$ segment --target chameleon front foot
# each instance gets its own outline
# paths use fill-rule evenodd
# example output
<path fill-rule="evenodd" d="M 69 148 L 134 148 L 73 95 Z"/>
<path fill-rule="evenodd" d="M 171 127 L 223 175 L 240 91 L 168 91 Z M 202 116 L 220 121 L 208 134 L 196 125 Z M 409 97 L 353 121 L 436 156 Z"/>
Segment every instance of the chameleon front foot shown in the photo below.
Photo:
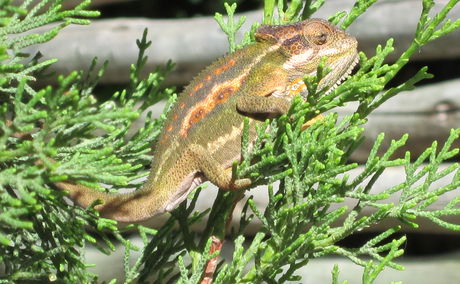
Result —
<path fill-rule="evenodd" d="M 320 121 L 324 119 L 324 116 L 321 114 L 320 114 L 316 116 L 304 123 L 301 128 L 303 130 L 307 129 L 309 127 L 318 121 Z"/>

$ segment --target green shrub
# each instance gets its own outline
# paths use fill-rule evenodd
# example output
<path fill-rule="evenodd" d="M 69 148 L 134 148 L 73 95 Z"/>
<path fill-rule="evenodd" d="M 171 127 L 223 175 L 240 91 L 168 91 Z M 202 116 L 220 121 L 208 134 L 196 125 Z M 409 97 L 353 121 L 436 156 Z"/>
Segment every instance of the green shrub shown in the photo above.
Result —
<path fill-rule="evenodd" d="M 423 45 L 460 27 L 460 20 L 446 21 L 446 14 L 458 1 L 450 1 L 432 19 L 427 15 L 435 2 L 423 0 L 423 10 L 412 43 L 394 63 L 385 65 L 384 60 L 393 50 L 393 40 L 389 39 L 384 47 L 376 47 L 376 55 L 370 58 L 360 52 L 360 67 L 356 73 L 331 93 L 325 94 L 315 89 L 316 84 L 327 71 L 319 67 L 317 76 L 307 78 L 310 94 L 306 101 L 295 98 L 289 114 L 268 122 L 259 131 L 259 138 L 250 152 L 247 146 L 247 132 L 242 139 L 243 161 L 234 168 L 234 175 L 252 178 L 257 184 L 268 184 L 269 202 L 264 212 L 258 210 L 250 197 L 247 201 L 239 227 L 226 236 L 225 223 L 241 193 L 220 191 L 211 209 L 204 212 L 193 211 L 199 190 L 185 203 L 181 204 L 162 227 L 155 231 L 135 224 L 119 230 L 114 221 L 98 217 L 97 211 L 68 205 L 63 199 L 64 193 L 55 189 L 54 182 L 69 179 L 94 188 L 101 188 L 100 183 L 111 185 L 115 189 L 129 185 L 131 181 L 146 174 L 143 168 L 150 163 L 149 151 L 158 134 L 165 116 L 155 120 L 149 114 L 143 126 L 127 141 L 127 133 L 133 121 L 149 106 L 165 98 L 169 99 L 168 107 L 176 99 L 173 90 L 160 87 L 166 73 L 172 68 L 171 64 L 143 78 L 138 77 L 147 59 L 143 54 L 151 43 L 146 41 L 146 32 L 137 43 L 140 51 L 138 61 L 131 66 L 130 85 L 102 103 L 93 95 L 94 87 L 104 70 L 77 71 L 58 78 L 56 86 L 34 87 L 31 83 L 42 78 L 44 69 L 56 60 L 40 61 L 39 56 L 32 57 L 22 52 L 23 48 L 50 40 L 67 24 L 89 24 L 88 18 L 98 16 L 98 12 L 85 10 L 90 1 L 84 1 L 73 9 L 63 10 L 59 0 L 42 1 L 37 4 L 26 0 L 19 6 L 12 5 L 10 0 L 0 1 L 0 93 L 0 260 L 3 265 L 0 283 L 19 282 L 37 282 L 88 283 L 97 281 L 97 276 L 88 272 L 83 250 L 87 242 L 108 254 L 114 247 L 112 235 L 126 247 L 125 264 L 126 283 L 154 278 L 159 282 L 199 283 L 207 261 L 219 253 L 209 253 L 213 238 L 231 238 L 235 243 L 233 257 L 218 267 L 214 274 L 214 283 L 278 283 L 301 280 L 295 273 L 312 259 L 331 254 L 341 255 L 364 267 L 363 283 L 371 283 L 385 267 L 403 269 L 393 259 L 403 254 L 404 236 L 396 239 L 393 235 L 400 227 L 391 228 L 366 242 L 363 246 L 351 249 L 340 246 L 337 242 L 358 231 L 395 216 L 406 224 L 417 228 L 417 217 L 424 217 L 447 229 L 459 230 L 460 226 L 443 221 L 441 217 L 460 214 L 457 197 L 440 210 L 430 212 L 426 208 L 442 195 L 460 187 L 459 165 L 455 163 L 443 170 L 438 169 L 440 164 L 459 153 L 450 147 L 460 133 L 460 129 L 452 130 L 449 139 L 439 147 L 436 142 L 412 162 L 409 152 L 404 158 L 392 158 L 392 154 L 407 141 L 407 135 L 396 141 L 381 156 L 377 156 L 384 134 L 378 136 L 363 170 L 356 178 L 350 178 L 347 172 L 358 165 L 347 160 L 361 140 L 365 118 L 384 102 L 404 90 L 413 89 L 415 83 L 432 76 L 423 67 L 414 77 L 396 87 L 386 88 L 388 83 Z M 304 9 L 302 1 L 292 1 L 285 7 L 283 1 L 265 0 L 264 23 L 284 24 L 307 18 L 323 4 L 324 0 L 307 1 Z M 369 191 L 385 169 L 394 166 L 405 166 L 406 180 L 378 194 Z M 251 32 L 238 46 L 234 36 L 244 19 L 234 22 L 232 17 L 237 5 L 227 6 L 228 22 L 216 14 L 216 19 L 228 36 L 231 51 L 251 42 Z M 354 101 L 360 105 L 354 113 L 340 120 L 332 111 L 323 120 L 302 132 L 300 125 L 317 115 Z M 329 19 L 345 29 L 376 0 L 357 0 L 350 13 L 339 12 Z M 139 249 L 121 235 L 122 231 L 136 229 L 144 242 L 141 256 L 132 266 L 128 262 L 131 251 Z M 250 239 L 243 235 L 244 228 L 253 216 L 262 222 L 262 230 Z M 346 197 L 360 200 L 355 207 L 331 209 L 332 204 L 341 203 Z M 189 228 L 204 217 L 208 217 L 205 230 L 199 234 Z M 449 185 L 438 187 L 432 183 L 451 173 L 455 173 Z M 376 209 L 370 216 L 359 215 L 366 206 Z M 387 197 L 400 192 L 399 203 L 391 203 Z M 337 284 L 339 271 L 337 266 L 332 272 L 332 282 Z M 47 24 L 54 24 L 39 32 L 33 29 Z M 275 190 L 272 184 L 280 180 L 280 187 Z"/>

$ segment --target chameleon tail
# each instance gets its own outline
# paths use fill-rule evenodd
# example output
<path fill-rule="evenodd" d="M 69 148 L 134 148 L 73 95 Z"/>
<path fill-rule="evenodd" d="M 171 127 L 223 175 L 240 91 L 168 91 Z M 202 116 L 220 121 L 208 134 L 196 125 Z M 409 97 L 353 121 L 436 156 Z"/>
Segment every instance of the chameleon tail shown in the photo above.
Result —
<path fill-rule="evenodd" d="M 102 204 L 96 205 L 95 209 L 100 212 L 102 217 L 116 220 L 122 222 L 137 222 L 145 220 L 157 214 L 163 213 L 162 206 L 159 206 L 158 203 L 153 201 L 150 195 L 151 191 L 141 189 L 130 193 L 126 193 L 112 194 L 89 188 L 82 185 L 70 182 L 58 182 L 54 184 L 60 189 L 68 191 L 70 199 L 80 206 L 86 208 L 92 204 L 97 200 L 101 200 Z"/>

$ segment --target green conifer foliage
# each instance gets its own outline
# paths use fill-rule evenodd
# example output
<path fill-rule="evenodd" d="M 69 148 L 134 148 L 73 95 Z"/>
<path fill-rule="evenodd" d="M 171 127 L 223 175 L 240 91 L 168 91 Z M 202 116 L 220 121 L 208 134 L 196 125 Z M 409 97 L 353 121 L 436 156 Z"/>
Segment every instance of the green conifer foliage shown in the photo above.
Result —
<path fill-rule="evenodd" d="M 447 20 L 447 14 L 460 0 L 449 0 L 440 12 L 430 18 L 429 13 L 434 4 L 433 0 L 422 0 L 423 10 L 411 44 L 393 64 L 383 62 L 393 50 L 393 39 L 378 47 L 373 58 L 360 53 L 360 65 L 356 73 L 329 94 L 317 89 L 319 80 L 329 71 L 320 65 L 316 76 L 305 78 L 310 94 L 306 101 L 296 97 L 288 114 L 265 123 L 258 131 L 260 137 L 249 150 L 247 126 L 242 140 L 243 158 L 240 164 L 235 164 L 233 174 L 239 177 L 249 177 L 258 185 L 268 185 L 269 202 L 265 210 L 258 209 L 251 197 L 246 203 L 240 224 L 229 233 L 225 227 L 234 205 L 244 192 L 219 192 L 212 207 L 203 213 L 194 210 L 200 188 L 174 211 L 164 225 L 156 230 L 133 224 L 119 230 L 115 221 L 100 218 L 94 208 L 84 209 L 65 202 L 65 193 L 56 189 L 55 183 L 67 179 L 104 191 L 102 184 L 111 186 L 110 192 L 123 187 L 140 187 L 133 180 L 146 175 L 145 168 L 151 161 L 150 151 L 161 128 L 166 113 L 176 97 L 173 90 L 159 86 L 172 66 L 171 62 L 142 79 L 140 73 L 146 62 L 145 50 L 150 46 L 146 31 L 138 42 L 139 58 L 131 67 L 129 86 L 101 102 L 94 94 L 94 89 L 105 68 L 96 70 L 96 58 L 90 69 L 58 77 L 56 86 L 36 87 L 32 83 L 43 78 L 43 69 L 54 63 L 54 59 L 41 61 L 39 56 L 22 53 L 25 47 L 50 40 L 68 24 L 88 24 L 90 18 L 98 16 L 98 12 L 85 9 L 90 1 L 83 1 L 73 9 L 63 10 L 60 0 L 24 1 L 17 7 L 10 0 L 2 0 L 0 7 L 0 283 L 49 283 L 97 283 L 97 276 L 88 272 L 83 250 L 88 243 L 108 254 L 115 248 L 114 238 L 125 246 L 125 283 L 200 283 L 208 261 L 219 255 L 219 251 L 209 252 L 215 238 L 234 240 L 233 257 L 219 265 L 213 275 L 214 283 L 282 283 L 302 280 L 295 272 L 313 259 L 332 254 L 343 256 L 364 267 L 363 283 L 372 283 L 385 267 L 404 269 L 394 259 L 403 254 L 404 237 L 394 237 L 400 226 L 390 228 L 356 248 L 344 248 L 337 241 L 390 218 L 398 218 L 402 223 L 416 228 L 419 218 L 427 218 L 443 228 L 460 231 L 460 225 L 447 222 L 442 217 L 460 214 L 460 194 L 441 209 L 431 212 L 426 208 L 442 195 L 460 188 L 459 164 L 455 163 L 441 171 L 440 164 L 458 155 L 458 150 L 450 147 L 460 134 L 460 129 L 453 129 L 444 144 L 435 142 L 418 157 L 393 158 L 392 154 L 406 142 L 407 134 L 395 141 L 378 156 L 384 135 L 378 135 L 362 173 L 352 179 L 347 173 L 358 165 L 347 161 L 361 141 L 365 118 L 387 100 L 403 91 L 413 89 L 416 83 L 431 76 L 425 67 L 407 81 L 395 87 L 386 87 L 420 47 L 458 28 L 460 20 Z M 265 0 L 263 24 L 285 24 L 310 17 L 326 0 L 289 1 Z M 216 15 L 216 20 L 228 37 L 231 51 L 250 43 L 256 24 L 238 44 L 234 34 L 241 28 L 244 18 L 234 19 L 236 5 L 225 5 L 228 16 Z M 377 194 L 370 191 L 387 167 L 404 166 L 406 180 Z M 339 12 L 329 20 L 345 29 L 377 0 L 357 0 L 350 12 Z M 133 122 L 147 107 L 168 98 L 168 104 L 159 120 L 149 114 L 140 130 L 128 135 Z M 246 226 L 254 217 L 262 222 L 262 230 L 250 239 L 243 234 Z M 339 119 L 333 110 L 350 102 L 359 103 L 355 113 Z M 134 229 L 144 242 L 139 249 L 123 236 L 123 231 Z M 302 123 L 329 110 L 323 120 L 302 131 Z M 331 205 L 343 203 L 345 197 L 359 201 L 352 209 L 342 205 L 335 209 Z M 201 221 L 207 216 L 205 229 L 198 234 L 190 227 Z M 435 182 L 451 173 L 452 179 L 449 185 L 437 186 Z M 128 261 L 134 249 L 143 253 L 133 264 Z M 338 283 L 339 269 L 338 265 L 332 270 L 331 283 Z M 366 217 L 361 214 L 364 208 L 374 208 L 374 213 Z M 400 195 L 398 203 L 391 203 L 388 198 L 395 193 Z"/>

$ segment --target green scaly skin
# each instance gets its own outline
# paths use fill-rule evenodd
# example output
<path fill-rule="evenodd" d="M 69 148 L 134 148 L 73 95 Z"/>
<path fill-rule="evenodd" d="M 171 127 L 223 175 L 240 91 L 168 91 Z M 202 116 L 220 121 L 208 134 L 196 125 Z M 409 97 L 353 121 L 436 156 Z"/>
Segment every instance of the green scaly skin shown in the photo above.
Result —
<path fill-rule="evenodd" d="M 69 182 L 61 182 L 57 184 L 59 188 L 69 191 L 70 197 L 78 204 L 85 208 L 99 198 L 104 203 L 97 206 L 102 216 L 124 222 L 137 222 L 171 210 L 184 200 L 189 192 L 207 179 L 223 190 L 233 190 L 249 187 L 252 182 L 248 179 L 231 180 L 231 164 L 239 159 L 244 116 L 250 116 L 250 142 L 255 139 L 254 126 L 267 118 L 274 117 L 287 112 L 290 106 L 290 98 L 300 91 L 293 92 L 291 87 L 304 83 L 300 80 L 303 76 L 315 74 L 321 58 L 327 56 L 326 65 L 333 69 L 320 83 L 320 88 L 331 87 L 349 73 L 357 60 L 357 42 L 353 37 L 321 19 L 310 19 L 295 24 L 278 26 L 263 26 L 258 29 L 255 35 L 257 41 L 216 61 L 199 74 L 182 93 L 168 116 L 154 153 L 154 159 L 148 179 L 144 186 L 135 192 L 124 194 L 109 194 Z M 304 84 L 300 89 L 303 96 L 308 95 Z"/>

